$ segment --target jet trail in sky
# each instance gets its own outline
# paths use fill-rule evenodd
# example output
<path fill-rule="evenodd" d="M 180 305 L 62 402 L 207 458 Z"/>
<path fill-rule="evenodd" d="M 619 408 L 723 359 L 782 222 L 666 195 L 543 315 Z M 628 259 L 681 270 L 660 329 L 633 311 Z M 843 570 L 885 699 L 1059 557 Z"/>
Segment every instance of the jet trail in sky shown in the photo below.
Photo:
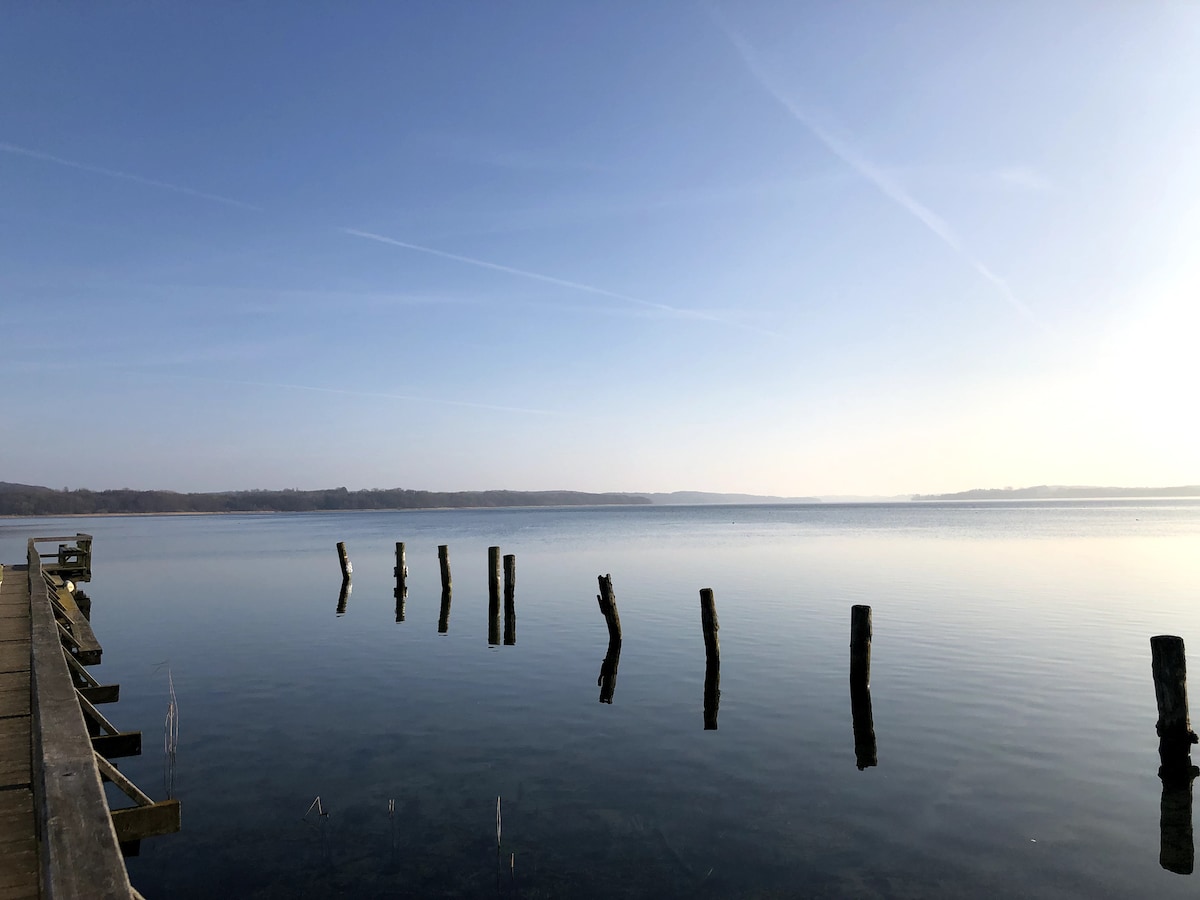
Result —
<path fill-rule="evenodd" d="M 719 14 L 714 13 L 713 19 L 735 47 L 743 63 L 760 86 L 779 103 L 828 150 L 892 201 L 914 217 L 986 280 L 996 288 L 1006 302 L 1030 323 L 1041 329 L 1046 327 L 1027 305 L 1015 295 L 1005 280 L 967 250 L 958 236 L 942 218 L 915 198 L 888 173 L 865 157 L 846 141 L 832 133 L 814 118 L 810 112 L 795 102 L 780 89 L 767 72 L 753 48 L 738 34 L 724 24 Z"/>
<path fill-rule="evenodd" d="M 106 176 L 187 195 L 248 210 L 262 211 L 262 207 L 227 197 L 128 173 L 73 161 L 45 153 L 0 141 L 0 151 L 23 156 Z"/>
<path fill-rule="evenodd" d="M 738 324 L 698 310 L 673 307 L 585 284 L 431 248 L 398 240 L 374 233 L 348 228 L 340 228 L 343 233 L 479 267 L 575 290 L 603 296 L 681 316 L 728 324 Z"/>

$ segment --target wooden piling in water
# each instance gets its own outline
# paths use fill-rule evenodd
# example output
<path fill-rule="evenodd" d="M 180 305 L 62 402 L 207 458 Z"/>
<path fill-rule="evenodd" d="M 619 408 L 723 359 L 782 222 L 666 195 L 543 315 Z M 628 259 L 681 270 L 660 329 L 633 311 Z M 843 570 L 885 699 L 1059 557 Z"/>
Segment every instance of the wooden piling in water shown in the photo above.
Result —
<path fill-rule="evenodd" d="M 501 555 L 499 546 L 490 546 L 488 552 L 488 645 L 496 645 L 500 644 L 500 596 L 501 574 Z"/>
<path fill-rule="evenodd" d="M 352 565 L 349 559 L 345 542 L 337 542 L 337 549 L 343 580 L 349 580 L 352 575 Z"/>
<path fill-rule="evenodd" d="M 621 626 L 610 574 L 598 576 L 600 593 L 597 597 L 598 604 L 607 624 L 610 642 L 614 641 L 620 642 L 622 637 Z"/>
<path fill-rule="evenodd" d="M 438 626 L 438 632 L 444 634 L 448 632 L 448 626 L 451 604 L 451 588 L 445 587 L 442 592 Z"/>
<path fill-rule="evenodd" d="M 706 588 L 700 590 L 702 622 L 707 662 L 719 664 L 720 660 L 720 651 L 718 635 L 719 626 L 715 608 L 715 601 L 712 589 Z"/>
<path fill-rule="evenodd" d="M 1151 638 L 1152 668 L 1158 712 L 1157 731 L 1159 738 L 1160 769 L 1158 773 L 1162 783 L 1160 807 L 1160 866 L 1177 874 L 1192 874 L 1194 867 L 1194 845 L 1192 820 L 1193 782 L 1200 770 L 1192 764 L 1190 753 L 1191 745 L 1197 742 L 1197 736 L 1191 729 L 1187 696 L 1185 647 L 1181 636 L 1161 635 Z"/>
<path fill-rule="evenodd" d="M 861 771 L 869 767 L 878 766 L 877 744 L 873 724 L 873 715 L 870 689 L 867 681 L 852 679 L 850 686 L 852 710 L 852 724 L 857 768 Z"/>
<path fill-rule="evenodd" d="M 448 595 L 452 586 L 451 573 L 449 560 L 448 545 L 439 545 L 438 549 L 438 553 L 441 575 L 441 580 L 443 595 Z"/>
<path fill-rule="evenodd" d="M 1186 679 L 1186 661 L 1184 643 L 1180 636 L 1160 635 L 1150 638 L 1152 653 L 1152 668 L 1158 711 L 1157 732 L 1161 741 L 1186 747 L 1197 742 L 1197 735 L 1191 730 L 1188 706 Z"/>
<path fill-rule="evenodd" d="M 396 585 L 394 590 L 396 623 L 401 623 L 405 621 L 405 614 L 407 594 L 407 586 L 406 581 L 408 573 L 406 561 L 406 550 L 404 542 L 395 542 L 395 557 L 396 563 L 394 570 Z"/>
<path fill-rule="evenodd" d="M 872 627 L 872 611 L 869 605 L 856 605 L 852 607 L 850 649 L 851 653 L 850 668 L 851 683 L 859 683 L 869 686 L 870 678 Z"/>
<path fill-rule="evenodd" d="M 514 645 L 516 640 L 515 623 L 515 584 L 516 580 L 515 563 L 515 555 L 509 554 L 503 557 L 504 569 L 504 644 L 509 646 Z"/>

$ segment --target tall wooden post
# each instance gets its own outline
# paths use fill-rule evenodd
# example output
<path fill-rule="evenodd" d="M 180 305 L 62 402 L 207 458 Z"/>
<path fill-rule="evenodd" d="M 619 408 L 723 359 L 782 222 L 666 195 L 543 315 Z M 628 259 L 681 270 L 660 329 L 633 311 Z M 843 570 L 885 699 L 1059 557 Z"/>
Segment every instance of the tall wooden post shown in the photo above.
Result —
<path fill-rule="evenodd" d="M 1190 753 L 1191 745 L 1197 742 L 1197 736 L 1191 729 L 1187 696 L 1185 647 L 1181 636 L 1160 635 L 1151 638 L 1152 668 L 1158 712 L 1157 731 L 1159 739 L 1160 768 L 1158 773 L 1162 784 L 1160 807 L 1160 864 L 1164 869 L 1180 874 L 1191 874 L 1194 869 L 1194 845 L 1192 820 L 1193 782 L 1200 770 L 1192 764 Z"/>
<path fill-rule="evenodd" d="M 500 604 L 501 562 L 500 548 L 496 546 L 488 547 L 488 645 L 496 645 L 500 643 Z"/>
<path fill-rule="evenodd" d="M 336 546 L 341 570 L 344 581 L 350 579 L 352 574 L 352 565 L 349 559 L 345 542 L 338 542 Z"/>
<path fill-rule="evenodd" d="M 600 593 L 597 597 L 598 604 L 607 624 L 610 642 L 614 640 L 620 642 L 622 637 L 621 626 L 610 574 L 598 576 Z"/>
<path fill-rule="evenodd" d="M 515 563 L 515 555 L 509 554 L 504 556 L 504 645 L 515 645 L 516 640 L 515 621 L 515 584 L 516 580 Z"/>
<path fill-rule="evenodd" d="M 850 662 L 850 686 L 852 710 L 852 723 L 855 746 L 856 764 L 860 771 L 878 764 L 876 738 L 873 725 L 873 714 L 870 690 L 870 673 L 872 630 L 872 611 L 869 605 L 853 605 L 851 613 Z"/>

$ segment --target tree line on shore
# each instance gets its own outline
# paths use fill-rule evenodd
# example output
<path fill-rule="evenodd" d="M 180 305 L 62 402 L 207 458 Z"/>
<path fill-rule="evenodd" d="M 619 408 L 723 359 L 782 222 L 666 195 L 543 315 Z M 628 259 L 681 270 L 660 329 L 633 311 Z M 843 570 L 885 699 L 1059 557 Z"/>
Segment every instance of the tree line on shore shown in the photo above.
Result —
<path fill-rule="evenodd" d="M 499 490 L 484 491 L 440 492 L 400 489 L 376 489 L 351 491 L 344 487 L 308 491 L 291 489 L 279 491 L 261 490 L 200 493 L 123 489 L 95 491 L 84 489 L 57 489 L 0 482 L 0 515 L 18 516 L 101 514 L 276 512 L 494 507 L 648 504 L 649 498 L 634 494 L 543 491 L 530 492 Z"/>

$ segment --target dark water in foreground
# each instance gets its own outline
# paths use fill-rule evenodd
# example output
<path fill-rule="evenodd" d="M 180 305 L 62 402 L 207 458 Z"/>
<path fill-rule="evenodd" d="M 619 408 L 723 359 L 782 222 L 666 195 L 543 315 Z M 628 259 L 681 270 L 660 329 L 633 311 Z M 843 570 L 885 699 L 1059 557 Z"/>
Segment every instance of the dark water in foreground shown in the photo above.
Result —
<path fill-rule="evenodd" d="M 1200 880 L 1160 868 L 1158 760 L 1148 638 L 1162 631 L 1181 635 L 1200 651 L 1200 502 L 508 510 L 3 521 L 0 525 L 0 560 L 20 561 L 30 534 L 94 533 L 93 623 L 106 651 L 98 679 L 122 684 L 122 701 L 104 710 L 119 727 L 145 731 L 145 754 L 121 767 L 156 798 L 165 793 L 161 740 L 171 671 L 181 716 L 174 793 L 183 800 L 183 833 L 147 841 L 129 869 L 147 898 L 274 897 L 1195 897 Z M 847 673 L 850 605 L 871 604 L 875 631 L 871 688 L 879 766 L 857 769 Z M 486 547 L 517 555 L 516 645 L 488 647 Z M 703 730 L 704 655 L 698 589 L 715 589 L 722 654 L 719 730 Z M 613 705 L 597 703 L 607 632 L 595 600 L 597 574 L 611 572 L 625 634 Z M 391 557 L 397 539 L 407 542 L 410 573 L 405 622 L 395 622 Z M 447 635 L 439 635 L 438 544 L 449 544 L 455 586 Z M 347 541 L 356 574 L 344 616 L 338 616 L 337 540 Z M 496 849 L 495 805 L 502 796 L 502 849 Z M 318 794 L 328 817 L 304 814 Z"/>

